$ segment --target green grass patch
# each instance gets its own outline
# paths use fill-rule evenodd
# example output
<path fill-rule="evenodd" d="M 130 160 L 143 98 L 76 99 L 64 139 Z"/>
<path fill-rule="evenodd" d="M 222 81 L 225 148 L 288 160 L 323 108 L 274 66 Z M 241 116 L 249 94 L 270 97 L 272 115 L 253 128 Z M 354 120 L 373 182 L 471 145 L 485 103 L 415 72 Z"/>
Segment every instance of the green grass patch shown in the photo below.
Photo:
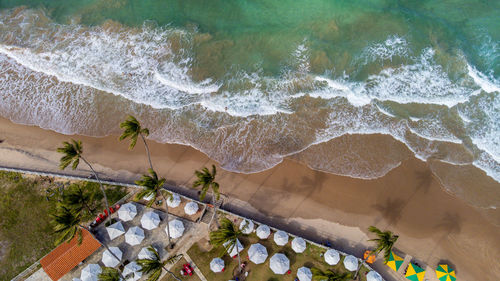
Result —
<path fill-rule="evenodd" d="M 201 280 L 195 272 L 192 276 L 185 276 L 180 273 L 180 272 L 183 267 L 183 265 L 187 263 L 187 261 L 183 258 L 182 258 L 169 270 L 182 280 L 197 281 L 201 281 Z M 163 281 L 177 281 L 168 273 L 160 280 Z M 217 279 L 212 279 L 208 278 L 208 280 L 215 280 Z"/>
<path fill-rule="evenodd" d="M 302 253 L 298 254 L 293 251 L 289 243 L 284 246 L 277 246 L 272 239 L 272 234 L 267 240 L 260 240 L 254 233 L 241 239 L 245 249 L 240 254 L 242 261 L 246 261 L 249 274 L 246 280 L 253 281 L 263 281 L 280 280 L 291 281 L 295 280 L 297 269 L 303 266 L 310 267 L 316 267 L 324 271 L 329 269 L 335 272 L 340 273 L 347 271 L 343 265 L 343 258 L 336 266 L 331 266 L 324 262 L 322 255 L 325 251 L 323 248 L 310 244 L 307 245 L 307 249 Z M 233 276 L 233 271 L 238 265 L 238 261 L 225 254 L 222 258 L 225 262 L 226 270 L 222 273 L 213 273 L 210 269 L 210 262 L 215 257 L 220 257 L 220 249 L 213 249 L 206 251 L 200 247 L 196 242 L 188 251 L 189 256 L 190 256 L 208 280 L 231 280 Z M 284 253 L 290 260 L 290 268 L 292 273 L 287 275 L 277 275 L 273 273 L 269 267 L 269 259 L 276 253 Z M 250 244 L 259 243 L 266 247 L 269 255 L 265 263 L 257 265 L 251 262 L 247 258 L 247 254 Z M 366 280 L 365 273 L 367 270 L 364 266 L 360 272 L 360 280 Z"/>
<path fill-rule="evenodd" d="M 20 173 L 0 172 L 0 280 L 9 280 L 42 257 L 53 249 L 56 237 L 53 232 L 49 214 L 55 209 L 57 203 L 68 184 L 63 186 L 61 182 L 57 183 L 46 177 L 23 177 Z M 108 186 L 106 191 L 110 202 L 115 202 L 126 194 L 126 189 L 122 187 Z M 72 183 L 81 185 L 85 188 L 95 190 L 94 183 L 84 182 Z M 102 198 L 102 194 L 97 195 L 100 191 L 97 186 L 96 198 Z"/>

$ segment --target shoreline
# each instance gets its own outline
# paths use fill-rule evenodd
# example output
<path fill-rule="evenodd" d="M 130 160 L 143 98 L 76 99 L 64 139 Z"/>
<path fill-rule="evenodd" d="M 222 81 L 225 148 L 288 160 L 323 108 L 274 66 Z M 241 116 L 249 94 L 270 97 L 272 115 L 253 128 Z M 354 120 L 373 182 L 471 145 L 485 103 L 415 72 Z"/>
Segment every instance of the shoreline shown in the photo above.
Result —
<path fill-rule="evenodd" d="M 429 169 L 428 164 L 414 158 L 408 159 L 379 179 L 365 180 L 331 174 L 309 168 L 292 157 L 284 159 L 282 163 L 268 170 L 252 174 L 235 173 L 219 169 L 218 178 L 222 192 L 229 196 L 228 204 L 256 211 L 280 225 L 295 226 L 302 231 L 329 236 L 336 247 L 361 256 L 360 249 L 350 247 L 353 241 L 362 246 L 366 245 L 366 228 L 371 225 L 390 230 L 401 236 L 395 248 L 432 267 L 442 260 L 447 260 L 456 270 L 460 280 L 492 280 L 500 275 L 500 265 L 494 261 L 500 259 L 500 253 L 496 250 L 500 244 L 500 228 L 491 223 L 500 221 L 500 210 L 475 208 L 446 191 Z M 82 139 L 84 153 L 99 172 L 107 177 L 131 182 L 147 169 L 147 159 L 142 145 L 138 144 L 134 150 L 128 151 L 128 141 L 119 142 L 116 136 L 101 137 L 69 136 L 31 126 L 15 124 L 5 118 L 0 118 L 0 139 L 5 140 L 0 145 L 0 165 L 58 172 L 59 155 L 54 151 L 62 142 L 73 137 Z M 187 146 L 176 144 L 161 144 L 149 141 L 153 164 L 160 175 L 166 178 L 168 183 L 188 188 L 194 179 L 194 170 L 216 163 L 201 152 Z M 76 174 L 88 175 L 88 171 L 77 169 Z"/>

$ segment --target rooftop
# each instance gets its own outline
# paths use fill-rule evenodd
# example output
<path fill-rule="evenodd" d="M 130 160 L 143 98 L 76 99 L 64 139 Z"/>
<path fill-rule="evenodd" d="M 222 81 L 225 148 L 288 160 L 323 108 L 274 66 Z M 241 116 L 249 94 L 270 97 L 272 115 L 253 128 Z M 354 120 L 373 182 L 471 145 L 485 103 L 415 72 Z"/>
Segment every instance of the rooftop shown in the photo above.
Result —
<path fill-rule="evenodd" d="M 83 239 L 81 245 L 78 245 L 78 240 L 76 236 L 68 243 L 64 243 L 60 245 L 40 260 L 40 263 L 48 276 L 54 281 L 58 280 L 85 259 L 101 247 L 100 242 L 93 238 L 91 234 L 86 230 L 82 228 Z"/>

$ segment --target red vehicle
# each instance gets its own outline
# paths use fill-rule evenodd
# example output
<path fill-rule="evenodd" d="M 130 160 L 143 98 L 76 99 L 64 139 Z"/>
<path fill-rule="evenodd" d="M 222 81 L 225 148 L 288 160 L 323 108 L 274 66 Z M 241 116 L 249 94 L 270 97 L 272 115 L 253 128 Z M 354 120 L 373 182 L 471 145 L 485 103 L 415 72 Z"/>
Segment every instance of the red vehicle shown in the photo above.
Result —
<path fill-rule="evenodd" d="M 192 276 L 194 271 L 190 264 L 184 264 L 183 267 L 182 271 L 181 269 L 183 275 L 187 275 Z"/>

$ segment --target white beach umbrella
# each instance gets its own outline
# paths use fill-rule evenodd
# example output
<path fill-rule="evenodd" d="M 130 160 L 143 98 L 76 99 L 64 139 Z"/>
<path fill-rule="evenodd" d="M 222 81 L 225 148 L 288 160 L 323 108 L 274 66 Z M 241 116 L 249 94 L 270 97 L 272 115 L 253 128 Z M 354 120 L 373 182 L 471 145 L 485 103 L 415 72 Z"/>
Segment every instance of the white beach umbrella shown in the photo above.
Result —
<path fill-rule="evenodd" d="M 170 238 L 174 238 L 172 239 L 178 238 L 182 236 L 185 229 L 184 225 L 183 225 L 182 221 L 178 220 L 179 219 L 174 219 L 168 223 L 170 234 Z M 167 228 L 165 228 L 165 231 L 167 231 Z"/>
<path fill-rule="evenodd" d="M 118 211 L 118 215 L 121 221 L 129 221 L 133 219 L 137 214 L 137 210 L 136 206 L 132 203 L 127 203 L 123 205 L 122 205 Z"/>
<path fill-rule="evenodd" d="M 243 251 L 244 247 L 243 246 L 239 240 L 238 238 L 236 241 L 237 247 L 235 244 L 232 248 L 228 245 L 231 243 L 227 242 L 222 245 L 226 248 L 228 254 L 232 257 L 236 256 L 238 252 L 239 252 Z M 238 251 L 237 249 L 238 247 Z"/>
<path fill-rule="evenodd" d="M 311 281 L 312 279 L 312 274 L 311 270 L 307 267 L 300 267 L 297 272 L 297 276 L 299 280 L 300 281 Z"/>
<path fill-rule="evenodd" d="M 127 231 L 125 235 L 125 239 L 126 243 L 132 246 L 138 245 L 142 242 L 145 237 L 144 230 L 141 228 L 137 226 L 133 226 L 135 227 L 132 227 Z"/>
<path fill-rule="evenodd" d="M 114 267 L 118 265 L 123 255 L 121 250 L 117 247 L 109 247 L 109 250 L 105 250 L 103 253 L 101 261 L 107 267 Z M 111 252 L 114 253 L 119 260 L 116 259 L 111 253 Z"/>
<path fill-rule="evenodd" d="M 99 265 L 95 264 L 88 264 L 87 266 L 83 268 L 81 272 L 80 279 L 83 281 L 98 281 L 98 276 L 102 271 L 101 267 Z"/>
<path fill-rule="evenodd" d="M 126 279 L 128 281 L 135 281 L 139 280 L 142 276 L 142 272 L 140 272 L 141 268 L 140 264 L 139 266 L 134 260 L 133 262 L 131 262 L 125 266 L 122 272 L 122 274 Z M 128 278 L 126 277 L 129 276 Z"/>
<path fill-rule="evenodd" d="M 181 202 L 180 196 L 176 194 L 172 194 L 172 196 L 167 199 L 167 205 L 172 208 L 175 208 L 179 206 Z"/>
<path fill-rule="evenodd" d="M 222 272 L 225 266 L 224 262 L 225 261 L 220 258 L 214 258 L 210 263 L 210 268 L 213 272 L 218 273 L 218 272 Z"/>
<path fill-rule="evenodd" d="M 273 255 L 270 260 L 270 267 L 272 271 L 276 274 L 284 274 L 289 270 L 290 264 L 289 260 L 284 254 L 278 253 L 274 255 Z"/>
<path fill-rule="evenodd" d="M 157 228 L 161 220 L 160 219 L 159 215 L 153 211 L 149 211 L 144 214 L 141 219 L 141 224 L 144 229 L 151 230 Z"/>
<path fill-rule="evenodd" d="M 143 247 L 139 253 L 138 255 L 138 259 L 154 259 L 154 255 L 148 250 L 148 247 Z M 155 249 L 156 251 L 156 248 Z"/>
<path fill-rule="evenodd" d="M 112 240 L 119 236 L 124 234 L 125 232 L 124 228 L 121 222 L 119 221 L 107 227 L 106 228 L 108 234 L 111 240 Z"/>
<path fill-rule="evenodd" d="M 199 208 L 197 203 L 196 203 L 192 201 L 190 202 L 189 202 L 185 205 L 184 210 L 187 215 L 193 215 L 197 213 Z"/>
<path fill-rule="evenodd" d="M 286 245 L 288 242 L 288 240 L 289 238 L 287 233 L 283 231 L 280 230 L 275 233 L 274 234 L 274 240 L 277 245 L 282 246 Z"/>
<path fill-rule="evenodd" d="M 349 256 L 346 256 L 343 262 L 345 268 L 350 271 L 356 271 L 358 266 L 358 259 L 355 257 L 351 255 L 347 255 Z"/>
<path fill-rule="evenodd" d="M 241 232 L 244 234 L 250 234 L 254 229 L 254 225 L 253 221 L 244 219 L 240 224 L 239 229 L 243 231 Z"/>
<path fill-rule="evenodd" d="M 330 265 L 337 265 L 340 260 L 340 256 L 339 252 L 333 249 L 328 249 L 324 255 L 324 261 Z"/>
<path fill-rule="evenodd" d="M 303 238 L 297 237 L 293 239 L 291 245 L 292 249 L 297 253 L 301 253 L 305 251 L 306 247 L 306 242 Z"/>
<path fill-rule="evenodd" d="M 258 243 L 251 245 L 248 251 L 249 260 L 256 264 L 259 264 L 264 263 L 268 256 L 268 253 L 266 248 L 262 245 Z"/>
<path fill-rule="evenodd" d="M 369 272 L 366 276 L 366 280 L 369 281 L 383 281 L 383 280 L 380 274 L 375 271 L 374 272 L 373 270 Z"/>
<path fill-rule="evenodd" d="M 261 239 L 267 239 L 271 233 L 271 232 L 270 228 L 266 225 L 262 224 L 258 226 L 256 230 L 256 235 Z"/>

